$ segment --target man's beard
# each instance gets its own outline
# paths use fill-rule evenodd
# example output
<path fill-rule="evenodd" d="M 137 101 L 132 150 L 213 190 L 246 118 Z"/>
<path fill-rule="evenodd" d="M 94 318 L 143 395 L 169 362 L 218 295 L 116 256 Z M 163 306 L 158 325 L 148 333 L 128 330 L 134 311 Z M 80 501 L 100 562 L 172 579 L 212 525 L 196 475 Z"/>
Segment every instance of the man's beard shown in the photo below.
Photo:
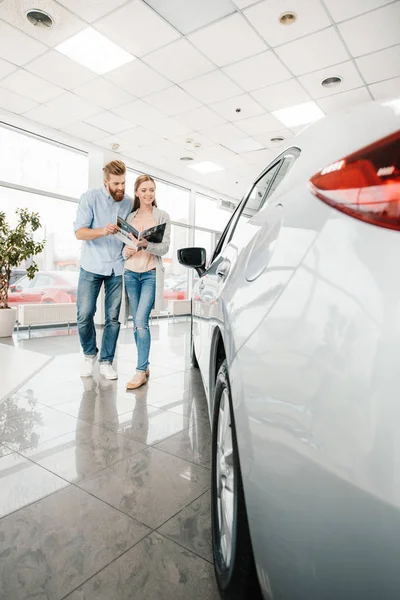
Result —
<path fill-rule="evenodd" d="M 109 192 L 114 201 L 119 202 L 123 200 L 125 194 L 124 193 L 124 192 L 117 191 L 113 191 L 110 189 L 109 188 Z"/>

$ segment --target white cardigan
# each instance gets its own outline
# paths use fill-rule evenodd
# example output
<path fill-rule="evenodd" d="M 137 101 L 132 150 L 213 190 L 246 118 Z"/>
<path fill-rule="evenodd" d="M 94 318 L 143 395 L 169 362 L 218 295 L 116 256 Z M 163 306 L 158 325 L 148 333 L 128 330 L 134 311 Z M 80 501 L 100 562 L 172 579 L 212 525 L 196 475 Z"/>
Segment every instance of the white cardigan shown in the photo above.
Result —
<path fill-rule="evenodd" d="M 155 300 L 153 308 L 158 311 L 164 309 L 164 279 L 165 269 L 161 257 L 168 253 L 170 245 L 171 227 L 170 218 L 168 213 L 156 207 L 153 207 L 153 216 L 157 225 L 159 224 L 166 223 L 166 226 L 162 243 L 148 243 L 146 250 L 154 255 L 156 270 L 156 291 Z M 126 291 L 125 289 L 125 323 L 130 313 L 130 307 Z M 136 215 L 137 211 L 133 211 L 127 218 L 128 223 L 132 222 Z M 123 254 L 125 261 L 127 257 L 124 249 Z"/>

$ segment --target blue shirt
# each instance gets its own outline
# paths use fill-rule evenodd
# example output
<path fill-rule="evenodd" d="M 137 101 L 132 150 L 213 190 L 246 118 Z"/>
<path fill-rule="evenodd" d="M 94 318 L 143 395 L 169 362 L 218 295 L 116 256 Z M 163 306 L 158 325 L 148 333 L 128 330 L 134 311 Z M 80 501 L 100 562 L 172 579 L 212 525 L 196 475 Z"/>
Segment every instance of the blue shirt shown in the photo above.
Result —
<path fill-rule="evenodd" d="M 126 194 L 121 202 L 115 202 L 104 186 L 99 189 L 89 190 L 81 196 L 74 225 L 74 232 L 83 227 L 92 228 L 103 228 L 108 223 L 117 223 L 117 215 L 125 219 L 133 211 L 133 200 Z M 85 270 L 96 274 L 108 276 L 113 273 L 118 276 L 123 274 L 124 266 L 124 260 L 122 255 L 123 243 L 113 235 L 108 235 L 94 240 L 82 242 L 81 267 Z"/>

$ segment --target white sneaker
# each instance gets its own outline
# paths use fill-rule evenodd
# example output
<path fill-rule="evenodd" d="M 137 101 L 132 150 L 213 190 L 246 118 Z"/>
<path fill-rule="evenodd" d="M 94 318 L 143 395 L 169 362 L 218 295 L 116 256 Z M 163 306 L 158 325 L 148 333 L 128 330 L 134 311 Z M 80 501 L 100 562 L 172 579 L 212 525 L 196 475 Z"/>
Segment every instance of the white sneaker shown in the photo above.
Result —
<path fill-rule="evenodd" d="M 88 357 L 84 357 L 84 361 L 80 372 L 80 376 L 83 377 L 91 377 L 93 373 L 93 358 Z"/>
<path fill-rule="evenodd" d="M 100 364 L 100 374 L 104 376 L 106 379 L 113 380 L 118 378 L 117 372 L 113 369 L 112 365 L 108 363 L 103 363 L 105 364 Z"/>

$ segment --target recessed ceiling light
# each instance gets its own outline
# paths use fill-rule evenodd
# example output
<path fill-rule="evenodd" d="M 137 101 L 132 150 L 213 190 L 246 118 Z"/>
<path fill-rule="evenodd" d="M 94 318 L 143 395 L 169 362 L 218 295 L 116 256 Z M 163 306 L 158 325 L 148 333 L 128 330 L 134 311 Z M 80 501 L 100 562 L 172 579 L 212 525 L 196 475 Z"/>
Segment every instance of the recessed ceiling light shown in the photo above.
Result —
<path fill-rule="evenodd" d="M 276 136 L 278 137 L 274 137 L 270 138 L 270 141 L 273 143 L 277 143 L 281 142 L 285 140 L 285 138 L 281 136 Z"/>
<path fill-rule="evenodd" d="M 130 62 L 136 58 L 92 28 L 89 27 L 56 46 L 55 49 L 75 61 L 100 75 L 104 74 Z"/>
<path fill-rule="evenodd" d="M 190 156 L 182 156 L 181 158 L 180 156 L 180 161 L 185 161 L 189 162 L 194 160 L 194 158 Z"/>
<path fill-rule="evenodd" d="M 338 85 L 342 82 L 342 78 L 339 76 L 334 76 L 323 79 L 321 83 L 321 86 L 328 88 L 334 87 Z"/>
<path fill-rule="evenodd" d="M 39 28 L 49 28 L 53 26 L 54 22 L 51 16 L 43 11 L 36 9 L 32 10 L 29 10 L 26 14 L 27 19 L 30 24 Z"/>
<path fill-rule="evenodd" d="M 297 18 L 297 14 L 291 11 L 287 11 L 282 14 L 279 18 L 279 22 L 283 25 L 290 25 L 296 22 Z"/>
<path fill-rule="evenodd" d="M 197 171 L 204 174 L 207 173 L 215 172 L 225 170 L 224 168 L 210 161 L 202 161 L 204 162 L 197 163 L 193 165 L 188 165 L 188 167 Z"/>
<path fill-rule="evenodd" d="M 324 113 L 315 102 L 311 101 L 294 106 L 278 110 L 272 112 L 272 115 L 282 122 L 287 127 L 293 127 L 313 122 L 323 117 Z"/>

